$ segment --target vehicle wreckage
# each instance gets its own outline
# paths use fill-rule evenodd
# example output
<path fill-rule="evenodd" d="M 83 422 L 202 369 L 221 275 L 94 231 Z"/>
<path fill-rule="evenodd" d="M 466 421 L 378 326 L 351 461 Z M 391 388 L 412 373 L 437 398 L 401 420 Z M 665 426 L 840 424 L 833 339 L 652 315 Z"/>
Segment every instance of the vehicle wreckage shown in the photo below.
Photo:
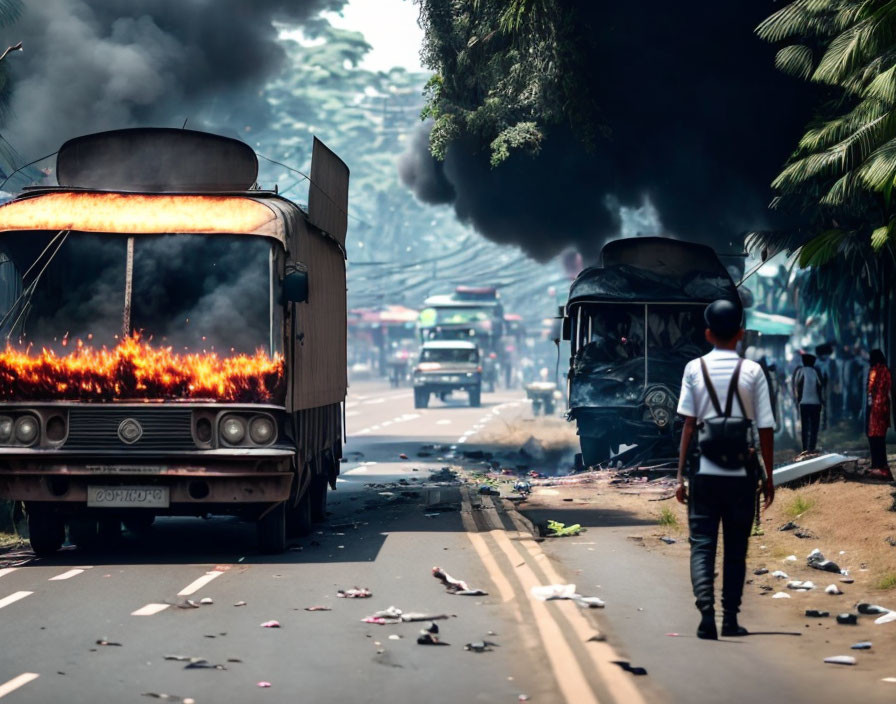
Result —
<path fill-rule="evenodd" d="M 705 245 L 659 237 L 621 239 L 607 244 L 601 252 L 602 266 L 583 269 L 571 286 L 568 301 L 563 312 L 563 338 L 570 341 L 570 366 L 568 374 L 568 420 L 576 421 L 584 466 L 601 465 L 630 450 L 642 460 L 674 457 L 681 420 L 676 415 L 682 373 L 687 362 L 711 349 L 704 336 L 703 312 L 706 305 L 719 298 L 740 301 L 735 283 L 713 249 Z"/>

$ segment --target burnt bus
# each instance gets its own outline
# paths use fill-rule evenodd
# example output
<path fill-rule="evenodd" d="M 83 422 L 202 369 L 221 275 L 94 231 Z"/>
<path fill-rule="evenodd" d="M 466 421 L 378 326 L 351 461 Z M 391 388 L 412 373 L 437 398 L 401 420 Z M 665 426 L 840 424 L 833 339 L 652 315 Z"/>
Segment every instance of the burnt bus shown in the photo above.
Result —
<path fill-rule="evenodd" d="M 118 534 L 122 524 L 134 531 L 146 530 L 158 515 L 232 514 L 256 522 L 260 550 L 273 553 L 284 551 L 288 534 L 303 534 L 324 517 L 328 486 L 335 486 L 342 449 L 342 407 L 346 391 L 346 306 L 345 251 L 348 168 L 315 138 L 307 211 L 273 192 L 258 190 L 255 151 L 238 140 L 188 130 L 138 129 L 101 133 L 70 140 L 58 151 L 57 187 L 33 187 L 0 208 L 0 275 L 6 282 L 0 326 L 5 348 L 0 354 L 0 498 L 25 502 L 31 543 L 38 555 L 54 553 L 66 540 L 86 548 Z"/>
<path fill-rule="evenodd" d="M 721 298 L 739 302 L 738 292 L 730 275 L 712 248 L 694 243 L 658 237 L 620 239 L 609 243 L 601 250 L 602 266 L 584 269 L 573 282 L 564 312 L 564 339 L 570 341 L 570 366 L 568 374 L 568 419 L 576 421 L 584 466 L 602 465 L 626 450 L 644 459 L 675 457 L 682 422 L 676 413 L 682 375 L 687 362 L 711 349 L 705 339 L 703 313 L 707 304 Z"/>

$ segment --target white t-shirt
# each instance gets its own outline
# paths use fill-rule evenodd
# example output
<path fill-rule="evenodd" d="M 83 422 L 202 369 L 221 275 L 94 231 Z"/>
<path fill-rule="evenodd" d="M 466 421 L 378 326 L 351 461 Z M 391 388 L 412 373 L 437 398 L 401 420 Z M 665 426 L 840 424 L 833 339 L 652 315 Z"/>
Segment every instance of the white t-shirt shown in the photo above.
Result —
<path fill-rule="evenodd" d="M 775 423 L 766 379 L 761 367 L 755 362 L 743 359 L 738 385 L 746 416 L 752 419 L 756 428 L 774 428 Z M 702 419 L 716 416 L 703 376 L 699 358 L 688 363 L 684 372 L 677 412 L 681 415 Z M 722 409 L 724 409 L 730 383 L 735 367 L 740 358 L 735 351 L 715 349 L 703 357 Z M 701 455 L 698 474 L 721 476 L 746 476 L 746 469 L 732 470 L 720 467 Z M 731 417 L 744 417 L 736 397 L 732 405 Z"/>

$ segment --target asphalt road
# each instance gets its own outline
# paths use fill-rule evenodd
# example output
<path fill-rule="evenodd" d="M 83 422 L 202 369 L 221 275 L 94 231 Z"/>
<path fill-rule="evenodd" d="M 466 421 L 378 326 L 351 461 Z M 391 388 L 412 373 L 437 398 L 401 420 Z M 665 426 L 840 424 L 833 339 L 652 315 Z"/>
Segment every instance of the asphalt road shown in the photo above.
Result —
<path fill-rule="evenodd" d="M 428 477 L 506 422 L 530 413 L 520 391 L 484 395 L 482 408 L 470 409 L 459 400 L 415 411 L 410 391 L 364 381 L 353 385 L 347 405 L 349 441 L 337 491 L 330 493 L 329 518 L 313 535 L 294 542 L 290 551 L 276 558 L 257 554 L 254 526 L 228 518 L 159 520 L 147 537 L 125 535 L 115 551 L 88 554 L 68 546 L 53 560 L 35 560 L 26 553 L 0 555 L 0 702 L 216 702 L 417 703 L 455 704 L 529 701 L 562 704 L 638 704 L 642 702 L 770 702 L 889 701 L 886 686 L 862 680 L 860 669 L 821 665 L 796 637 L 770 619 L 757 597 L 747 594 L 744 622 L 764 635 L 706 643 L 692 636 L 696 623 L 682 541 L 678 557 L 647 550 L 626 537 L 644 522 L 618 511 L 587 512 L 559 500 L 550 517 L 588 526 L 582 537 L 542 542 L 534 540 L 525 516 L 508 510 L 503 502 Z M 367 624 L 362 618 L 388 607 L 449 617 L 438 622 L 444 647 L 416 644 L 423 623 Z M 606 600 L 606 609 L 582 609 L 571 601 L 537 601 L 530 592 L 534 586 L 575 582 L 579 592 Z M 435 565 L 489 594 L 483 597 L 448 594 L 430 572 Z M 357 586 L 371 589 L 369 599 L 340 599 L 336 591 Z M 492 642 L 490 653 L 467 652 L 465 643 Z M 199 658 L 212 667 L 186 667 L 191 662 L 164 657 Z M 191 609 L 179 606 L 205 598 L 214 602 Z M 280 628 L 261 628 L 269 619 L 279 621 Z M 305 611 L 315 605 L 330 611 Z"/>
<path fill-rule="evenodd" d="M 147 537 L 125 535 L 116 550 L 90 554 L 68 546 L 52 560 L 0 555 L 13 568 L 0 569 L 0 618 L 4 645 L 0 661 L 0 698 L 5 702 L 133 702 L 193 700 L 197 702 L 516 702 L 522 695 L 535 702 L 639 702 L 631 676 L 606 661 L 615 655 L 606 643 L 584 643 L 599 628 L 569 603 L 541 603 L 528 596 L 531 586 L 553 580 L 541 557 L 507 538 L 514 525 L 494 504 L 450 486 L 424 486 L 429 472 L 443 466 L 444 449 L 422 459 L 417 456 L 428 445 L 464 446 L 480 431 L 504 416 L 526 411 L 520 392 L 485 394 L 482 408 L 435 402 L 429 410 L 414 410 L 410 391 L 361 382 L 353 387 L 347 406 L 349 461 L 330 500 L 328 521 L 284 555 L 273 558 L 256 553 L 254 527 L 229 518 L 159 520 Z M 422 622 L 380 626 L 361 622 L 363 617 L 391 606 L 408 611 L 449 615 L 438 622 L 445 647 L 416 644 Z M 490 593 L 486 597 L 450 595 L 430 573 L 434 565 Z M 337 599 L 337 589 L 367 587 L 374 593 L 370 599 Z M 489 653 L 469 652 L 463 644 L 484 640 L 494 643 Z M 200 658 L 213 667 L 186 667 L 190 661 L 164 657 Z M 405 478 L 408 487 L 369 487 Z M 197 608 L 180 608 L 187 600 L 214 602 Z M 261 624 L 276 619 L 281 628 L 261 628 Z M 305 611 L 320 604 L 332 611 Z"/>

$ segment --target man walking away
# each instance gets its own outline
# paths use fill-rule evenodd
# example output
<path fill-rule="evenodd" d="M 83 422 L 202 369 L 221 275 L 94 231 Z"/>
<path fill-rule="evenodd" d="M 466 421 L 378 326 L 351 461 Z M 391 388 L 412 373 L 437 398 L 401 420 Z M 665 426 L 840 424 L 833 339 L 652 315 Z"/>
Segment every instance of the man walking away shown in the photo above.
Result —
<path fill-rule="evenodd" d="M 822 378 L 815 366 L 816 356 L 802 351 L 801 355 L 802 365 L 795 370 L 792 380 L 793 386 L 793 392 L 800 410 L 802 449 L 804 453 L 811 453 L 816 451 L 824 391 L 824 386 Z"/>
<path fill-rule="evenodd" d="M 704 316 L 707 327 L 706 339 L 715 347 L 710 353 L 687 364 L 684 373 L 678 412 L 685 419 L 679 455 L 677 500 L 688 505 L 691 551 L 691 578 L 697 607 L 702 616 L 696 635 L 704 639 L 716 639 L 714 576 L 719 524 L 723 526 L 724 556 L 722 594 L 722 636 L 743 636 L 748 632 L 738 624 L 737 616 L 741 603 L 746 567 L 747 546 L 754 516 L 756 492 L 764 473 L 765 508 L 769 508 L 774 497 L 773 466 L 774 420 L 766 379 L 760 365 L 737 356 L 736 347 L 743 336 L 743 312 L 740 306 L 725 300 L 718 300 L 707 307 Z M 684 482 L 684 469 L 694 432 L 698 432 L 699 462 L 686 489 Z M 761 467 L 750 437 L 757 427 L 765 473 Z"/>

